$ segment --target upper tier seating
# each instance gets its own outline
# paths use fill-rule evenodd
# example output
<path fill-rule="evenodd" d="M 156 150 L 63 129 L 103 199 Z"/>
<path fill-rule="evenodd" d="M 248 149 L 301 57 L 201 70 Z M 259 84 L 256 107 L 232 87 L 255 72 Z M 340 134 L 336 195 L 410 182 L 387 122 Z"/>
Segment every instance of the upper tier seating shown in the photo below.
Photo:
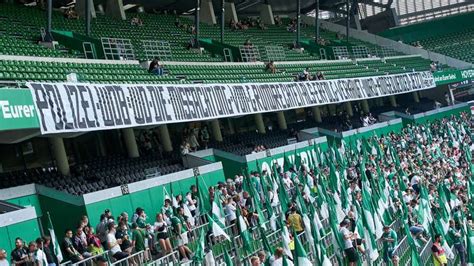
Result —
<path fill-rule="evenodd" d="M 358 61 L 356 65 L 351 60 L 290 63 L 276 63 L 277 70 L 276 74 L 265 72 L 263 63 L 251 64 L 164 64 L 169 75 L 159 76 L 150 74 L 137 64 L 115 64 L 60 62 L 50 61 L 0 60 L 0 80 L 11 81 L 22 83 L 29 81 L 57 82 L 66 81 L 66 76 L 71 73 L 77 73 L 79 81 L 95 83 L 163 83 L 171 84 L 184 83 L 228 83 L 251 82 L 278 82 L 293 81 L 295 76 L 307 67 L 313 75 L 318 71 L 323 72 L 326 79 L 331 79 L 392 74 L 405 72 L 429 70 L 430 61 L 416 57 L 402 57 L 387 59 L 385 63 L 379 59 Z"/>
<path fill-rule="evenodd" d="M 399 41 L 434 52 L 462 60 L 467 62 L 474 63 L 474 24 L 472 23 L 474 19 L 474 11 L 450 16 L 442 17 L 419 23 L 399 27 L 395 27 L 380 33 L 380 35 L 394 40 Z"/>
<path fill-rule="evenodd" d="M 466 29 L 460 32 L 447 34 L 442 36 L 428 38 L 420 41 L 420 44 L 426 49 L 438 53 L 450 56 L 467 62 L 474 63 L 474 28 Z"/>
<path fill-rule="evenodd" d="M 137 14 L 127 13 L 128 20 L 120 20 L 98 14 L 96 19 L 91 20 L 92 37 L 98 40 L 102 38 L 118 38 L 129 39 L 133 46 L 135 57 L 140 60 L 151 59 L 152 55 L 146 53 L 143 42 L 148 40 L 169 42 L 171 58 L 166 60 L 191 62 L 196 61 L 222 61 L 221 56 L 210 54 L 205 50 L 200 54 L 186 48 L 194 36 L 190 30 L 193 20 L 186 18 L 179 18 L 181 28 L 175 25 L 176 15 L 152 14 L 143 13 Z M 56 50 L 51 50 L 34 44 L 40 40 L 40 29 L 46 27 L 45 12 L 39 8 L 0 3 L 0 45 L 0 54 L 58 57 L 84 57 L 83 51 L 69 50 L 61 46 Z M 283 61 L 296 61 L 315 60 L 319 59 L 319 52 L 312 54 L 306 51 L 300 52 L 289 49 L 296 39 L 296 33 L 289 32 L 285 22 L 282 26 L 272 25 L 264 25 L 268 28 L 263 30 L 253 26 L 247 30 L 240 30 L 232 31 L 226 25 L 224 42 L 235 47 L 240 47 L 248 38 L 259 51 L 262 61 L 269 61 L 269 56 L 266 51 L 265 46 L 282 46 Z M 84 34 L 84 21 L 80 19 L 67 19 L 61 12 L 53 12 L 53 30 L 67 31 Z M 216 41 L 220 41 L 220 26 L 201 23 L 200 28 L 201 32 L 200 37 L 212 39 Z M 380 47 L 351 38 L 350 45 L 367 46 L 370 55 L 379 55 Z M 321 30 L 321 37 L 334 43 L 344 44 L 335 33 Z M 309 27 L 302 27 L 301 37 L 302 41 L 314 39 L 314 28 Z M 139 17 L 143 22 L 143 26 L 132 25 L 130 21 L 133 17 Z"/>
<path fill-rule="evenodd" d="M 132 41 L 137 58 L 142 59 L 146 58 L 144 50 L 142 48 L 142 40 L 152 40 L 169 41 L 174 61 L 223 61 L 217 57 L 211 57 L 205 53 L 203 55 L 187 50 L 186 45 L 193 36 L 182 29 L 175 27 L 174 23 L 175 17 L 171 15 L 139 14 L 143 22 L 143 26 L 135 26 L 131 25 L 130 20 L 119 20 L 98 14 L 96 19 L 92 20 L 92 37 L 100 39 L 101 37 L 118 38 L 126 38 Z M 46 27 L 45 12 L 38 8 L 0 3 L 0 34 L 0 40 L 9 43 L 16 39 L 22 40 L 21 45 L 13 43 L 12 45 L 0 49 L 0 54 L 6 54 L 40 56 L 54 56 L 59 57 L 69 56 L 68 52 L 60 53 L 62 52 L 46 49 L 34 44 L 40 39 L 40 28 Z M 67 19 L 59 12 L 53 12 L 53 19 L 52 24 L 54 30 L 71 31 L 84 34 L 84 21 L 81 19 Z M 77 56 L 84 56 L 80 53 L 72 53 Z M 38 52 L 34 47 L 40 48 Z"/>

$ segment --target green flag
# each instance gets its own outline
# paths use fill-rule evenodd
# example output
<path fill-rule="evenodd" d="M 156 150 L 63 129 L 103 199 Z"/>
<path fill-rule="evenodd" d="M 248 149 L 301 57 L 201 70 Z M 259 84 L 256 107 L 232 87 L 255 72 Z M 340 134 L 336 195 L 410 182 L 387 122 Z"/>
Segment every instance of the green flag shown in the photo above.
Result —
<path fill-rule="evenodd" d="M 51 219 L 49 212 L 47 212 L 48 221 L 47 228 L 49 232 L 49 234 L 51 238 L 51 242 L 53 246 L 54 251 L 54 255 L 55 253 L 57 258 L 60 264 L 63 259 L 62 252 L 59 244 L 55 235 L 55 233 Z"/>
<path fill-rule="evenodd" d="M 236 215 L 237 217 L 238 227 L 240 231 L 240 238 L 241 236 L 243 242 L 244 248 L 248 253 L 250 253 L 252 249 L 251 240 L 251 236 L 244 218 L 241 214 L 240 209 L 241 208 L 237 208 Z"/>
<path fill-rule="evenodd" d="M 203 229 L 201 229 L 200 232 L 200 236 L 198 242 L 193 258 L 192 258 L 194 262 L 202 263 L 204 261 L 205 253 L 205 234 Z"/>
<path fill-rule="evenodd" d="M 284 171 L 285 172 L 289 171 L 292 167 L 292 165 L 288 157 L 287 157 L 285 152 L 284 152 L 283 156 L 284 161 L 283 165 Z"/>
<path fill-rule="evenodd" d="M 306 266 L 313 265 L 313 264 L 308 258 L 307 253 L 304 248 L 298 236 L 295 231 L 295 233 L 293 235 L 294 240 L 295 244 L 295 254 L 296 258 L 294 259 L 295 265 L 300 266 Z"/>
<path fill-rule="evenodd" d="M 299 171 L 301 166 L 301 162 L 302 162 L 300 154 L 297 151 L 296 153 L 296 148 L 294 153 L 295 159 L 295 167 L 296 169 L 294 170 Z"/>
<path fill-rule="evenodd" d="M 202 176 L 196 176 L 196 184 L 198 191 L 198 195 L 199 199 L 198 204 L 200 214 L 203 215 L 211 211 L 210 201 L 209 196 L 207 189 L 207 187 L 204 183 Z"/>
<path fill-rule="evenodd" d="M 213 233 L 213 236 L 216 237 L 222 236 L 226 238 L 227 240 L 231 241 L 230 237 L 229 236 L 224 230 L 224 224 L 220 223 L 220 222 L 213 219 L 207 214 L 206 213 L 209 224 L 209 228 L 210 227 Z"/>
<path fill-rule="evenodd" d="M 226 265 L 227 266 L 232 266 L 234 265 L 231 257 L 229 256 L 229 252 L 224 252 L 224 261 Z"/>

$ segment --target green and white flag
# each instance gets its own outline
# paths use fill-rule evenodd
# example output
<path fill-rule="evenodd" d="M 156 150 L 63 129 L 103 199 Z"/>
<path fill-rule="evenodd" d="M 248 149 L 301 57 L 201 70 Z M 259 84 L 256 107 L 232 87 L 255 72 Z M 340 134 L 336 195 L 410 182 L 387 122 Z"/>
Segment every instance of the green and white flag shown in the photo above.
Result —
<path fill-rule="evenodd" d="M 296 233 L 294 233 L 295 249 L 295 254 L 296 258 L 294 261 L 296 266 L 308 266 L 313 265 L 311 261 L 308 258 L 307 253 L 304 248 Z"/>
<path fill-rule="evenodd" d="M 285 255 L 291 258 L 293 258 L 292 251 L 291 253 L 290 246 L 290 235 L 287 226 L 284 225 L 282 229 L 282 246 Z"/>
<path fill-rule="evenodd" d="M 374 213 L 368 193 L 364 190 L 362 190 L 362 214 L 364 226 L 365 227 L 364 234 L 365 238 L 368 243 L 367 245 L 369 250 L 369 255 L 371 260 L 374 261 L 378 258 L 379 255 L 375 238 L 376 234 L 376 223 L 374 217 Z"/>
<path fill-rule="evenodd" d="M 56 256 L 59 262 L 62 263 L 60 262 L 64 259 L 63 258 L 60 246 L 55 235 L 54 229 L 53 226 L 49 212 L 47 212 L 48 221 L 48 225 L 47 226 L 51 239 L 52 244 L 54 249 L 54 254 L 56 254 Z"/>
<path fill-rule="evenodd" d="M 234 264 L 231 258 L 228 253 L 229 252 L 224 252 L 224 261 L 226 266 L 233 266 Z"/>
<path fill-rule="evenodd" d="M 216 237 L 222 236 L 226 238 L 227 240 L 231 241 L 230 237 L 229 236 L 224 230 L 224 224 L 222 224 L 218 221 L 213 220 L 208 214 L 207 216 L 207 220 L 208 218 L 209 225 L 213 233 L 213 236 Z"/>
<path fill-rule="evenodd" d="M 198 190 L 198 206 L 199 214 L 203 215 L 208 212 L 211 211 L 211 207 L 208 190 L 207 191 L 208 186 L 205 183 L 204 179 L 200 176 L 196 176 L 196 186 Z"/>
<path fill-rule="evenodd" d="M 212 201 L 212 218 L 224 225 L 225 223 L 225 216 L 220 199 L 220 193 L 219 191 L 215 191 L 213 203 Z"/>
<path fill-rule="evenodd" d="M 198 242 L 193 258 L 192 258 L 194 262 L 198 263 L 202 263 L 204 261 L 205 253 L 205 236 L 204 231 L 202 228 L 200 231 L 200 236 Z"/>
<path fill-rule="evenodd" d="M 244 246 L 244 248 L 248 251 L 252 250 L 251 249 L 251 238 L 249 230 L 243 216 L 241 215 L 240 208 L 237 208 L 236 215 L 237 213 L 238 226 L 240 231 L 240 235 L 242 239 Z"/>

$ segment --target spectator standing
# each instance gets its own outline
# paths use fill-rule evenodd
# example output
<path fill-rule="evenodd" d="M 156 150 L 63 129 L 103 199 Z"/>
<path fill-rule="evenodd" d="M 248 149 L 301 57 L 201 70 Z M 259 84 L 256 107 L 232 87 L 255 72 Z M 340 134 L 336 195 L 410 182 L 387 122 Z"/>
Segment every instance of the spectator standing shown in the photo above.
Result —
<path fill-rule="evenodd" d="M 99 223 L 96 227 L 96 232 L 99 238 L 101 243 L 104 248 L 107 248 L 107 229 L 108 219 L 105 214 L 101 214 Z"/>
<path fill-rule="evenodd" d="M 449 220 L 449 225 L 448 234 L 453 243 L 454 247 L 458 252 L 460 259 L 460 265 L 462 266 L 466 266 L 466 250 L 464 246 L 464 241 L 462 236 L 461 231 L 456 228 L 454 220 Z"/>
<path fill-rule="evenodd" d="M 207 125 L 205 125 L 201 130 L 200 135 L 202 146 L 206 149 L 208 148 L 208 144 L 210 140 L 210 136 L 209 131 Z"/>
<path fill-rule="evenodd" d="M 344 243 L 344 253 L 345 253 L 349 263 L 349 266 L 354 266 L 356 265 L 359 258 L 355 248 L 354 249 L 353 242 L 353 233 L 349 231 L 348 226 L 349 228 L 349 221 L 345 219 L 341 222 L 339 232 L 341 235 L 343 239 Z"/>
<path fill-rule="evenodd" d="M 273 258 L 273 263 L 272 261 L 271 266 L 281 266 L 286 265 L 290 266 L 294 265 L 292 262 L 284 257 L 284 252 L 283 248 L 279 247 L 277 248 L 276 249 Z M 285 260 L 287 261 L 282 261 Z"/>
<path fill-rule="evenodd" d="M 157 237 L 159 244 L 161 248 L 164 252 L 165 254 L 169 254 L 172 252 L 172 248 L 171 243 L 169 238 L 168 227 L 168 226 L 163 217 L 164 217 L 162 213 L 158 213 L 156 217 L 156 221 L 154 224 L 155 232 L 157 233 Z M 170 216 L 171 218 L 172 212 L 171 211 L 169 218 Z"/>
<path fill-rule="evenodd" d="M 187 141 L 190 145 L 190 151 L 194 152 L 197 151 L 200 146 L 198 141 L 197 138 L 198 130 L 197 128 L 195 129 L 191 129 L 189 135 L 188 134 L 188 139 Z"/>
<path fill-rule="evenodd" d="M 177 236 L 177 243 L 179 252 L 181 256 L 183 262 L 185 262 L 191 259 L 192 258 L 192 254 L 191 250 L 187 247 L 188 242 L 188 238 L 187 234 L 189 229 L 189 225 L 187 221 L 187 217 L 184 215 L 184 211 L 182 207 L 178 207 L 177 210 L 177 215 L 172 217 L 172 219 L 171 219 L 174 231 Z"/>
<path fill-rule="evenodd" d="M 16 238 L 15 241 L 15 249 L 11 252 L 11 256 L 12 264 L 13 264 L 17 266 L 26 266 L 26 262 L 28 257 L 28 251 L 24 244 L 23 240 L 20 238 Z"/>
<path fill-rule="evenodd" d="M 172 204 L 171 199 L 167 198 L 166 198 L 163 205 L 161 210 L 161 216 L 164 216 L 164 220 L 169 220 L 173 214 L 173 207 L 170 205 Z M 156 218 L 158 221 L 158 217 L 160 214 L 160 212 L 159 214 L 157 214 Z"/>
<path fill-rule="evenodd" d="M 121 241 L 120 247 L 123 252 L 130 254 L 132 253 L 132 244 L 129 235 L 129 229 L 127 225 L 127 224 L 122 221 L 121 221 L 118 226 L 115 236 L 116 239 Z"/>
<path fill-rule="evenodd" d="M 48 266 L 55 266 L 59 264 L 58 260 L 56 256 L 53 251 L 51 244 L 51 238 L 48 236 L 44 236 L 43 238 L 43 242 L 42 249 L 45 254 L 48 264 Z"/>
<path fill-rule="evenodd" d="M 37 256 L 37 246 L 35 242 L 33 241 L 29 243 L 28 248 L 28 256 L 27 263 L 28 265 L 37 266 L 42 266 L 44 265 L 44 261 L 42 260 L 39 260 Z M 41 259 L 44 257 L 42 255 Z"/>
<path fill-rule="evenodd" d="M 435 266 L 446 266 L 448 262 L 447 259 L 444 248 L 442 246 L 441 241 L 442 243 L 442 238 L 440 234 L 436 234 L 434 238 L 434 241 L 431 249 L 433 254 L 433 261 Z"/>
<path fill-rule="evenodd" d="M 288 216 L 287 223 L 288 221 L 289 226 L 291 226 L 296 232 L 298 234 L 302 233 L 304 231 L 303 222 L 301 215 L 298 212 L 297 214 L 296 208 L 294 205 L 291 209 L 291 213 Z"/>
<path fill-rule="evenodd" d="M 145 239 L 147 238 L 146 233 L 147 235 L 146 231 L 138 227 L 139 226 L 135 223 L 133 223 L 132 226 L 132 245 L 134 249 L 134 253 L 137 252 L 145 251 L 146 247 L 145 246 Z"/>
<path fill-rule="evenodd" d="M 187 206 L 193 217 L 196 215 L 196 208 L 197 202 L 196 198 L 194 198 L 192 193 L 190 192 L 189 191 L 186 195 L 185 199 L 185 203 Z M 191 188 L 194 189 L 194 187 Z"/>
<path fill-rule="evenodd" d="M 8 263 L 6 251 L 4 249 L 0 249 L 0 266 L 9 266 L 9 261 Z"/>
<path fill-rule="evenodd" d="M 384 232 L 382 236 L 383 246 L 383 259 L 384 261 L 388 266 L 390 261 L 395 262 L 394 257 L 396 256 L 394 253 L 396 245 L 397 247 L 398 241 L 397 243 L 398 239 L 396 232 L 388 226 L 384 226 Z"/>

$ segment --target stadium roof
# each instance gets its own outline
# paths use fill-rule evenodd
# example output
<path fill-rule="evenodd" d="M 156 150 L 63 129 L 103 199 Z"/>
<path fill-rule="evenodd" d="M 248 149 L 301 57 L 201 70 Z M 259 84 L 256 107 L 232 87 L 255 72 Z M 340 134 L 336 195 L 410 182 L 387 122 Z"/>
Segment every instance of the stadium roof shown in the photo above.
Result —
<path fill-rule="evenodd" d="M 251 15 L 259 13 L 259 4 L 264 3 L 272 4 L 273 14 L 284 14 L 293 13 L 296 9 L 296 0 L 226 0 L 226 2 L 234 2 L 238 13 Z M 179 13 L 193 13 L 195 6 L 195 0 L 162 0 L 158 1 L 154 0 L 123 0 L 123 4 L 138 4 L 143 6 L 148 9 L 171 10 L 175 10 Z M 346 0 L 320 0 L 320 8 L 323 10 L 328 10 L 345 4 Z M 315 9 L 315 0 L 301 0 L 302 13 L 306 13 Z M 55 7 L 65 6 L 71 3 L 71 0 L 59 0 L 54 2 Z M 217 13 L 221 4 L 221 0 L 212 0 Z M 94 0 L 94 4 L 105 4 L 106 1 L 102 0 Z M 374 0 L 364 0 L 369 2 Z"/>
<path fill-rule="evenodd" d="M 234 2 L 238 13 L 251 14 L 259 14 L 259 4 L 267 2 L 272 5 L 273 12 L 277 14 L 293 13 L 296 9 L 296 0 L 244 0 L 235 0 Z M 193 0 L 163 0 L 159 1 L 149 0 L 129 0 L 123 2 L 129 4 L 140 4 L 148 8 L 157 8 L 162 9 L 175 10 L 179 13 L 188 12 L 194 9 L 195 1 Z M 321 9 L 325 9 L 345 3 L 345 0 L 320 0 Z M 301 6 L 302 10 L 310 11 L 314 9 L 315 1 L 313 0 L 301 0 Z M 219 7 L 221 3 L 221 0 L 212 0 L 215 7 Z"/>

